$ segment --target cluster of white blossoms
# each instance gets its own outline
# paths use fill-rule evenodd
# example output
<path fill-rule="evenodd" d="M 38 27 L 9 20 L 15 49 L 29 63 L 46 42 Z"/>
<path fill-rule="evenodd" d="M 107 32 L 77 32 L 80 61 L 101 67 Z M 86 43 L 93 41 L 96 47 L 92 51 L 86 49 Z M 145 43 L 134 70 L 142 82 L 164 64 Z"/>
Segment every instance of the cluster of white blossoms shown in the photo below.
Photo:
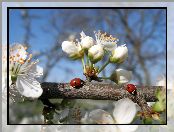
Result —
<path fill-rule="evenodd" d="M 88 70 L 84 68 L 87 67 L 94 67 L 92 68 L 96 70 L 95 72 L 97 76 L 109 63 L 118 63 L 116 64 L 123 63 L 128 57 L 128 49 L 125 44 L 117 47 L 118 39 L 106 33 L 102 33 L 101 31 L 95 32 L 94 30 L 95 38 L 95 39 L 89 36 L 87 36 L 83 31 L 80 33 L 81 39 L 80 37 L 81 41 L 77 40 L 75 41 L 63 41 L 62 44 L 62 49 L 70 58 L 75 59 L 82 59 L 82 61 L 84 73 Z M 132 74 L 131 71 L 129 71 L 122 69 L 116 69 L 115 73 L 113 73 L 110 79 L 111 80 L 119 84 L 130 82 Z M 98 69 L 98 67 L 95 67 L 95 64 L 101 60 L 104 56 L 105 55 L 109 55 L 108 60 L 105 65 Z M 86 56 L 86 65 L 84 62 Z"/>
<path fill-rule="evenodd" d="M 43 75 L 43 69 L 39 66 L 37 65 L 38 61 L 39 60 L 37 60 L 33 62 L 31 61 L 32 57 L 32 54 L 28 54 L 27 49 L 27 48 L 20 44 L 15 44 L 10 47 L 9 56 L 9 85 L 14 84 L 16 85 L 16 89 L 18 90 L 20 94 L 26 97 L 35 98 L 37 98 L 41 95 L 43 91 L 41 87 L 39 82 L 35 79 L 40 76 Z"/>
<path fill-rule="evenodd" d="M 102 59 L 105 53 L 105 51 L 109 51 L 112 53 L 110 57 L 110 62 L 116 63 L 120 63 L 124 61 L 128 56 L 128 50 L 126 46 L 127 45 L 118 46 L 117 48 L 117 45 L 118 39 L 115 38 L 111 35 L 106 34 L 108 33 L 102 33 L 101 31 L 95 32 L 95 41 L 92 37 L 88 36 L 82 31 L 80 34 L 81 36 L 81 41 L 74 42 L 70 41 L 64 41 L 62 44 L 62 50 L 68 54 L 68 56 L 74 59 L 78 59 L 83 57 L 85 49 L 86 50 L 88 50 L 88 55 L 90 59 L 93 63 L 95 63 Z"/>
<path fill-rule="evenodd" d="M 93 37 L 87 36 L 83 31 L 80 33 L 81 37 L 81 41 L 76 40 L 76 42 L 72 41 L 64 41 L 62 44 L 62 50 L 66 53 L 67 53 L 70 58 L 75 59 L 82 59 L 83 68 L 84 72 L 91 73 L 88 71 L 91 67 L 92 71 L 96 72 L 96 76 L 98 77 L 98 75 L 109 63 L 114 63 L 119 64 L 124 62 L 128 57 L 128 49 L 125 44 L 117 47 L 118 39 L 113 37 L 112 35 L 108 35 L 107 33 L 102 33 L 101 31 L 95 32 L 95 39 L 91 38 Z M 114 108 L 112 116 L 110 113 L 109 113 L 101 109 L 92 110 L 91 112 L 86 112 L 85 116 L 82 118 L 81 122 L 85 124 L 89 123 L 98 124 L 130 124 L 133 120 L 136 115 L 137 111 L 137 107 L 136 104 L 129 99 L 122 99 L 114 103 L 115 108 Z M 117 69 L 112 73 L 110 77 L 99 77 L 100 78 L 104 79 L 108 79 L 120 85 L 128 83 L 132 78 L 132 72 L 130 71 L 119 68 L 120 69 Z M 127 131 L 127 132 L 136 130 L 138 126 L 128 127 L 124 127 L 117 125 L 116 127 L 116 125 L 112 127 L 111 131 L 118 131 L 123 132 Z M 106 55 L 108 55 L 108 60 L 103 66 L 99 68 L 95 67 L 95 64 L 101 60 Z M 84 60 L 86 60 L 86 64 L 84 64 Z M 91 74 L 88 75 L 91 76 Z M 86 127 L 81 127 L 84 128 Z"/>

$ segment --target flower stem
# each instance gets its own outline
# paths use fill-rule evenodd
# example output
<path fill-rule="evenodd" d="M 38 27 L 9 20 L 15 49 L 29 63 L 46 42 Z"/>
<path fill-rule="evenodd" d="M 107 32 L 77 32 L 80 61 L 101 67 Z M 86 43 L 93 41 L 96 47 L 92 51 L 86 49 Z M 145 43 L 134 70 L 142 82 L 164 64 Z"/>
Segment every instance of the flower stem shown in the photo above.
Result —
<path fill-rule="evenodd" d="M 82 56 L 81 60 L 83 68 L 83 72 L 85 73 L 85 67 L 84 58 Z"/>
<path fill-rule="evenodd" d="M 108 61 L 99 69 L 98 74 L 103 70 L 104 70 L 104 69 L 110 62 L 108 58 Z"/>
<path fill-rule="evenodd" d="M 90 67 L 93 68 L 94 63 L 90 61 Z"/>
<path fill-rule="evenodd" d="M 88 51 L 85 51 L 86 57 L 86 64 L 89 65 L 89 62 Z"/>

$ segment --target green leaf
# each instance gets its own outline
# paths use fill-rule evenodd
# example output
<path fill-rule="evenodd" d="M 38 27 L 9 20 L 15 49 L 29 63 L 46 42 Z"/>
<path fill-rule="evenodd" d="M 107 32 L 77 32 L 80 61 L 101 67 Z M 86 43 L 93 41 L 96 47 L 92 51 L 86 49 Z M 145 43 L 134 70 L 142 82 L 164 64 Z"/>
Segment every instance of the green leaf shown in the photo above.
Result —
<path fill-rule="evenodd" d="M 156 112 L 161 112 L 165 110 L 165 103 L 163 102 L 158 101 L 158 103 L 157 101 L 154 105 L 153 103 L 152 109 Z"/>

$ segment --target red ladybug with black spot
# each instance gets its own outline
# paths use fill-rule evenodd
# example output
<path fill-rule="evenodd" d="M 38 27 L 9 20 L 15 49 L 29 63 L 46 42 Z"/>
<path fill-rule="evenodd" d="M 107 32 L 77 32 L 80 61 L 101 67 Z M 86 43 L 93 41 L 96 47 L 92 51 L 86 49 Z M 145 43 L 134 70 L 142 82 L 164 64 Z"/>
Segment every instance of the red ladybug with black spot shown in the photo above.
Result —
<path fill-rule="evenodd" d="M 70 86 L 74 88 L 79 88 L 83 86 L 84 85 L 84 81 L 79 78 L 75 78 L 70 81 Z"/>
<path fill-rule="evenodd" d="M 137 89 L 135 85 L 133 84 L 127 84 L 126 89 L 127 91 L 133 95 L 136 95 L 137 93 Z"/>

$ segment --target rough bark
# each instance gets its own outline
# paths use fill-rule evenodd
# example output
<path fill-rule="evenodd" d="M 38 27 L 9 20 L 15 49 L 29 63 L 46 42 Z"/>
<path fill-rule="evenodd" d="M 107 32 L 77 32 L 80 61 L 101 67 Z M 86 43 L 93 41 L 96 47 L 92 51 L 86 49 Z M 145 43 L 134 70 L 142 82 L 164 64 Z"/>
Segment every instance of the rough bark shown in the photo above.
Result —
<path fill-rule="evenodd" d="M 72 99 L 86 99 L 105 100 L 118 100 L 124 98 L 128 98 L 133 99 L 136 97 L 128 92 L 127 92 L 124 86 L 120 86 L 109 84 L 101 84 L 89 82 L 90 83 L 85 83 L 82 87 L 77 89 L 75 88 L 70 87 L 69 83 L 57 83 L 45 82 L 41 84 L 41 85 L 43 89 L 43 93 L 41 97 L 39 98 L 44 99 L 65 98 Z M 162 89 L 162 87 L 160 86 L 137 86 L 137 94 L 136 96 L 140 96 L 144 98 L 146 101 L 147 102 L 152 102 L 157 101 L 157 99 L 155 95 L 156 91 Z"/>

